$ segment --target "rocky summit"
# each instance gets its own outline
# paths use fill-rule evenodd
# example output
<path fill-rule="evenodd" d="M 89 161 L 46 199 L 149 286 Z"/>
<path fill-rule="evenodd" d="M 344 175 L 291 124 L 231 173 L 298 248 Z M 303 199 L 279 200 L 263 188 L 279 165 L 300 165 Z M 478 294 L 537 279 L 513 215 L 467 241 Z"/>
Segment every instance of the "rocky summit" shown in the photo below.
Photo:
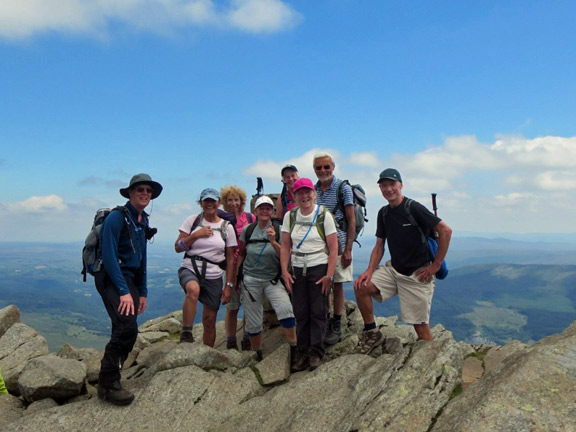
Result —
<path fill-rule="evenodd" d="M 136 398 L 130 406 L 119 407 L 100 400 L 96 397 L 99 364 L 102 353 L 92 349 L 82 349 L 66 346 L 57 353 L 49 353 L 44 338 L 33 329 L 21 323 L 16 306 L 0 309 L 0 367 L 10 394 L 0 397 L 0 427 L 2 431 L 159 431 L 381 431 L 576 431 L 576 322 L 560 334 L 548 337 L 529 347 L 514 341 L 503 347 L 473 346 L 455 341 L 451 333 L 439 325 L 433 328 L 435 340 L 431 342 L 417 341 L 412 326 L 398 325 L 396 317 L 378 318 L 377 322 L 385 336 L 384 345 L 369 356 L 353 354 L 362 326 L 360 314 L 353 302 L 348 302 L 341 343 L 328 348 L 323 364 L 312 372 L 290 373 L 289 346 L 283 340 L 281 329 L 271 321 L 263 334 L 264 359 L 258 362 L 253 351 L 226 350 L 223 323 L 219 323 L 215 349 L 197 342 L 178 344 L 181 316 L 178 312 L 146 322 L 141 326 L 137 343 L 122 372 L 124 386 L 134 392 Z M 202 341 L 202 326 L 194 327 L 195 341 Z"/>

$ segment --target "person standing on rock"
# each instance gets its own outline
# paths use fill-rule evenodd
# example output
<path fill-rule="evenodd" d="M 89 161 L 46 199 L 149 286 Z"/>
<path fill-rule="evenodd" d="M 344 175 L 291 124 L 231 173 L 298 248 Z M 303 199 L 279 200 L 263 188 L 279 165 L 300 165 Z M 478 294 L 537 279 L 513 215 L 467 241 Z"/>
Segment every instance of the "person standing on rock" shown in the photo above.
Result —
<path fill-rule="evenodd" d="M 325 337 L 329 307 L 328 296 L 332 288 L 333 278 L 338 256 L 338 242 L 335 223 L 332 215 L 325 207 L 316 204 L 316 193 L 312 181 L 307 178 L 300 178 L 294 184 L 294 191 L 298 205 L 283 217 L 280 259 L 283 277 L 288 291 L 292 294 L 293 308 L 296 319 L 297 343 L 296 359 L 290 368 L 294 373 L 308 368 L 313 371 L 321 364 L 325 351 Z"/>
<path fill-rule="evenodd" d="M 336 223 L 339 246 L 339 255 L 334 276 L 333 293 L 333 315 L 329 320 L 325 341 L 326 345 L 333 345 L 341 341 L 342 336 L 341 319 L 344 313 L 345 296 L 343 287 L 343 283 L 353 281 L 352 249 L 355 237 L 356 220 L 354 206 L 353 192 L 350 185 L 335 177 L 333 173 L 335 166 L 333 158 L 329 153 L 316 153 L 313 160 L 313 167 L 318 180 L 315 186 L 318 204 L 323 204 L 333 215 Z"/>
<path fill-rule="evenodd" d="M 102 261 L 104 271 L 95 272 L 95 283 L 111 321 L 111 338 L 105 348 L 99 375 L 98 397 L 117 405 L 128 405 L 135 399 L 133 393 L 122 387 L 120 382 L 122 365 L 131 351 L 138 335 L 137 315 L 143 313 L 147 305 L 146 265 L 147 261 L 146 241 L 155 233 L 155 229 L 149 228 L 148 215 L 144 210 L 152 200 L 159 196 L 163 188 L 147 174 L 138 174 L 133 176 L 128 187 L 120 189 L 120 194 L 128 200 L 123 209 L 112 211 L 104 220 L 100 234 L 100 242 L 99 255 Z"/>
<path fill-rule="evenodd" d="M 407 212 L 407 198 L 402 194 L 403 182 L 400 174 L 396 169 L 388 168 L 380 173 L 378 184 L 384 198 L 388 201 L 388 205 L 381 208 L 377 217 L 376 243 L 371 253 L 368 268 L 354 281 L 354 288 L 357 301 L 364 323 L 364 331 L 361 335 L 355 353 L 368 354 L 376 347 L 382 344 L 384 337 L 375 324 L 372 299 L 382 302 L 396 295 L 399 296 L 402 320 L 413 325 L 419 340 L 432 340 L 433 336 L 430 330 L 429 323 L 431 304 L 435 286 L 435 275 L 439 270 L 448 250 L 452 231 L 448 225 L 415 200 L 408 202 L 410 216 Z M 438 249 L 435 257 L 431 259 L 427 242 L 422 242 L 422 233 L 419 228 L 425 232 L 438 232 Z M 384 266 L 379 266 L 384 254 L 384 247 L 387 240 L 391 258 Z M 414 226 L 413 220 L 420 226 Z"/>

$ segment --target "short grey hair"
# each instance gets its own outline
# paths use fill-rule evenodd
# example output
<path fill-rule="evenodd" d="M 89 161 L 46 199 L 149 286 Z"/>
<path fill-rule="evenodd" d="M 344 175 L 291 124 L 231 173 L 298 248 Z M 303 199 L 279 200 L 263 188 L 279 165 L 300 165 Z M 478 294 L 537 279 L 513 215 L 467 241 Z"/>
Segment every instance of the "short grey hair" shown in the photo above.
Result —
<path fill-rule="evenodd" d="M 319 152 L 315 154 L 313 158 L 313 168 L 317 159 L 322 158 L 328 157 L 331 159 L 333 167 L 334 166 L 335 166 L 334 158 L 333 157 L 330 153 L 324 152 Z"/>

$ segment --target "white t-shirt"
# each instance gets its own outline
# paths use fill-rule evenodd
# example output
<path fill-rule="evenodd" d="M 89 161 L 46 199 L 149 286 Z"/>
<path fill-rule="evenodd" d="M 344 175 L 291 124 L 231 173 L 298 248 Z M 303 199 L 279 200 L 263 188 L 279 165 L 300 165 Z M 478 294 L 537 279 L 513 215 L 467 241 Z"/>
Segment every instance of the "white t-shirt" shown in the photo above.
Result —
<path fill-rule="evenodd" d="M 311 255 L 302 256 L 298 256 L 293 253 L 291 256 L 292 266 L 303 268 L 305 263 L 307 267 L 310 267 L 327 263 L 329 251 L 326 243 L 319 234 L 315 222 L 313 226 L 303 225 L 297 222 L 311 223 L 315 221 L 315 217 L 318 206 L 316 204 L 313 210 L 309 215 L 303 216 L 299 208 L 296 210 L 296 222 L 293 230 L 291 234 L 292 246 L 292 252 L 299 252 Z M 329 211 L 325 211 L 324 230 L 326 236 L 337 232 L 333 216 Z M 290 233 L 290 212 L 287 212 L 284 216 L 282 227 L 282 232 Z M 309 254 L 318 251 L 321 250 L 326 252 Z M 300 243 L 304 237 L 304 241 Z"/>
<path fill-rule="evenodd" d="M 209 237 L 203 237 L 196 240 L 187 254 L 201 256 L 213 262 L 218 263 L 224 261 L 225 257 L 225 247 L 237 247 L 236 233 L 232 224 L 222 219 L 218 222 L 212 223 L 202 218 L 201 223 L 194 229 L 194 233 L 203 226 L 210 226 L 213 231 L 213 235 Z M 207 263 L 206 274 L 206 279 L 217 279 L 221 277 L 223 272 L 218 265 Z M 183 223 L 179 229 L 181 232 L 190 233 L 192 226 L 198 215 L 190 215 Z M 185 257 L 182 261 L 182 266 L 194 271 L 190 258 Z M 227 234 L 226 245 L 220 232 L 224 221 Z M 196 262 L 199 272 L 203 266 L 201 261 Z"/>

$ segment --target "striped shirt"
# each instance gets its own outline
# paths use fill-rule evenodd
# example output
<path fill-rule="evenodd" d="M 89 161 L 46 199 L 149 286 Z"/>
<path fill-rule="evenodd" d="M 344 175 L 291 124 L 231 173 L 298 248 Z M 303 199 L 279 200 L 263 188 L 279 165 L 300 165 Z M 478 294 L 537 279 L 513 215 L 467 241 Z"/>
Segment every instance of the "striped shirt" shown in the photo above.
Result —
<path fill-rule="evenodd" d="M 331 185 L 327 190 L 323 192 L 320 185 L 320 180 L 316 183 L 315 187 L 317 194 L 317 200 L 318 204 L 323 204 L 334 216 L 336 222 L 338 239 L 342 250 L 344 249 L 347 241 L 347 232 L 342 230 L 341 229 L 341 222 L 344 218 L 344 214 L 338 205 L 338 198 L 337 193 L 339 184 L 342 182 L 334 176 Z M 342 189 L 344 206 L 354 205 L 352 187 L 346 184 Z"/>

